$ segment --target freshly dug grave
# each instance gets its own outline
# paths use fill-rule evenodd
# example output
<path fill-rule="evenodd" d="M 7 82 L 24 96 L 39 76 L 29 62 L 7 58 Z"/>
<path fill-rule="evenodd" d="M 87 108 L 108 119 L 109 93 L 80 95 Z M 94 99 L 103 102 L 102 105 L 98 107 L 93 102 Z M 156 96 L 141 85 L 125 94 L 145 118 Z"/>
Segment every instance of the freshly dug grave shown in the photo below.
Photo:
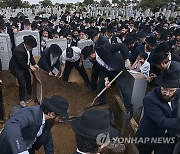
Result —
<path fill-rule="evenodd" d="M 70 106 L 69 111 L 69 115 L 73 116 L 77 116 L 81 114 L 84 108 L 90 105 L 91 105 L 92 101 L 96 95 L 97 94 L 91 94 L 87 93 L 88 89 L 84 86 L 84 84 L 82 80 L 79 76 L 76 71 L 73 71 L 70 78 L 70 81 L 73 81 L 73 83 L 67 83 L 66 86 L 58 85 L 45 94 L 46 97 L 49 97 L 53 95 L 59 95 L 63 97 L 69 102 Z M 74 133 L 72 129 L 71 128 L 70 123 L 60 123 L 52 128 L 52 133 L 54 141 L 55 153 L 58 154 L 71 154 L 75 151 L 76 147 L 76 145 Z M 3 87 L 4 104 L 5 112 L 5 119 L 7 119 L 9 115 L 12 105 L 17 105 L 19 101 L 18 100 L 18 89 L 17 85 L 13 84 L 15 83 L 14 80 L 11 84 L 4 86 Z M 116 126 L 118 130 L 121 130 L 121 118 L 119 113 L 121 112 L 116 103 L 114 102 L 113 97 L 114 93 L 118 93 L 117 89 L 113 87 L 113 88 L 109 89 L 107 94 L 108 102 L 112 107 L 115 114 L 115 118 Z M 44 153 L 43 148 L 36 153 L 38 154 L 42 154 Z M 132 152 L 128 150 L 124 153 L 127 153 L 132 154 Z M 111 152 L 104 152 L 107 153 L 113 153 Z M 1 128 L 3 126 L 1 125 L 0 125 Z M 8 81 L 6 80 L 6 82 L 10 82 Z M 75 84 L 74 82 L 75 80 L 76 82 Z"/>

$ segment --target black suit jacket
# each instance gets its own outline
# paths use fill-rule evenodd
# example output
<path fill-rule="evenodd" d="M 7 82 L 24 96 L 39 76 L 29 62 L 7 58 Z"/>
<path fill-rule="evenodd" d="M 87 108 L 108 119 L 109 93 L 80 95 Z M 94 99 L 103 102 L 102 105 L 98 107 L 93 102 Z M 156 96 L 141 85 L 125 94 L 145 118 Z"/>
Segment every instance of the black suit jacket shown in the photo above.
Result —
<path fill-rule="evenodd" d="M 65 26 L 64 27 L 63 26 L 59 32 L 59 35 L 64 37 L 71 31 Z M 59 26 L 58 24 L 55 28 L 56 32 Z"/>
<path fill-rule="evenodd" d="M 108 39 L 107 38 L 107 37 L 100 35 L 98 39 L 95 43 L 95 48 L 97 47 L 101 47 L 99 46 L 106 44 L 110 44 Z"/>
<path fill-rule="evenodd" d="M 114 69 L 119 71 L 123 69 L 124 67 L 124 60 L 128 59 L 129 57 L 128 49 L 126 45 L 123 43 L 119 43 L 115 44 L 107 44 L 103 45 L 98 48 L 96 48 L 96 51 L 99 57 L 110 67 Z"/>
<path fill-rule="evenodd" d="M 175 136 L 177 123 L 178 121 L 177 117 L 177 113 L 180 96 L 180 90 L 178 90 L 176 97 L 171 101 L 172 109 L 171 111 L 170 107 L 167 101 L 164 100 L 160 94 L 160 87 L 156 87 L 150 92 L 146 95 L 143 101 L 144 110 L 144 114 L 141 120 L 140 121 L 136 135 L 139 137 L 165 137 L 166 135 L 166 129 L 169 136 Z"/>
<path fill-rule="evenodd" d="M 45 71 L 49 73 L 50 72 L 54 69 L 55 66 L 58 70 L 60 66 L 60 60 L 58 59 L 55 64 L 51 66 L 50 56 L 51 52 L 50 53 L 50 48 L 49 47 L 47 48 L 43 51 L 40 59 L 38 63 L 38 66 Z"/>
<path fill-rule="evenodd" d="M 98 55 L 105 63 L 106 64 L 113 69 L 119 72 L 120 71 L 125 68 L 124 61 L 125 60 L 129 58 L 128 47 L 123 43 L 118 43 L 116 44 L 107 44 L 103 45 L 98 48 L 96 48 L 96 52 Z M 97 61 L 94 63 L 99 67 L 97 67 L 100 72 L 101 76 L 103 77 L 107 77 L 107 72 L 108 70 L 100 65 L 99 65 Z"/>
<path fill-rule="evenodd" d="M 145 52 L 145 45 L 139 45 L 139 47 L 138 45 L 132 54 L 130 58 L 130 60 L 133 64 L 136 60 L 136 59 L 138 56 L 140 52 Z"/>
<path fill-rule="evenodd" d="M 11 59 L 9 64 L 9 68 L 12 74 L 16 74 L 22 72 L 24 71 L 22 70 L 29 70 L 30 66 L 26 63 L 28 63 L 28 55 L 26 50 L 24 46 L 24 43 L 19 44 L 16 48 L 15 48 Z M 33 57 L 32 51 L 30 51 L 30 63 L 33 65 L 37 64 L 36 63 Z"/>
<path fill-rule="evenodd" d="M 117 35 L 113 35 L 111 39 L 111 44 L 119 43 L 118 42 L 116 36 Z"/>
<path fill-rule="evenodd" d="M 33 143 L 34 139 L 35 139 L 40 128 L 42 124 L 43 114 L 42 108 L 39 106 L 35 106 L 33 107 L 25 108 L 20 110 L 6 122 L 4 129 L 0 135 L 0 153 L 3 154 L 16 154 L 21 152 L 26 151 L 28 146 Z M 36 149 L 38 149 L 43 145 L 44 145 L 46 154 L 54 154 L 54 151 L 52 138 L 50 130 L 50 128 L 45 126 L 42 133 L 40 137 L 38 137 L 32 148 L 32 151 Z"/>

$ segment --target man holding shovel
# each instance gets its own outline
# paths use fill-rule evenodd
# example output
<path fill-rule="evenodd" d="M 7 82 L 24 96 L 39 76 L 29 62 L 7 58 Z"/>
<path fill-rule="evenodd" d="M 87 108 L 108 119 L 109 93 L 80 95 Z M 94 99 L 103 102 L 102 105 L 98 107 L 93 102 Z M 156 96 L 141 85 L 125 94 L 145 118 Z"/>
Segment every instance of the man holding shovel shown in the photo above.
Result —
<path fill-rule="evenodd" d="M 127 90 L 126 82 L 125 79 L 126 77 L 124 71 L 123 73 L 119 73 L 119 72 L 125 69 L 125 65 L 127 68 L 130 64 L 128 57 L 129 59 L 128 49 L 125 44 L 121 43 L 116 43 L 118 44 L 106 44 L 94 49 L 93 46 L 88 46 L 83 49 L 81 53 L 84 55 L 84 59 L 89 58 L 89 60 L 96 60 L 95 64 L 99 70 L 100 73 L 98 87 L 99 92 L 103 90 L 104 87 L 108 88 L 111 86 L 109 80 L 115 78 L 118 73 L 120 74 L 119 75 L 116 80 L 116 83 L 122 94 L 125 107 L 127 111 L 127 116 L 126 114 L 127 119 L 131 119 L 133 114 L 133 106 L 131 102 L 131 99 Z M 99 96 L 99 101 L 94 104 L 95 105 L 101 105 L 106 103 L 106 99 L 105 92 Z"/>

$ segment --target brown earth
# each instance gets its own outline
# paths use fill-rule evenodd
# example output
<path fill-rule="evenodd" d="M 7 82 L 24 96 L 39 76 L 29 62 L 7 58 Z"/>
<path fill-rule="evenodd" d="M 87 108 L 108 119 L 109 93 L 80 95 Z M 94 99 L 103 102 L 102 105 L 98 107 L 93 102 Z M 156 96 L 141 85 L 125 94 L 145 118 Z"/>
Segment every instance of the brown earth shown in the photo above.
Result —
<path fill-rule="evenodd" d="M 85 87 L 83 82 L 81 78 L 78 73 L 74 70 L 73 70 L 70 77 L 69 82 L 73 82 L 64 86 L 59 85 L 51 90 L 46 94 L 47 98 L 55 94 L 59 95 L 65 98 L 69 102 L 70 106 L 69 111 L 69 115 L 76 116 L 80 115 L 85 107 L 90 105 L 93 99 L 96 95 L 97 94 L 89 94 L 87 93 L 88 89 Z M 76 148 L 76 144 L 73 130 L 72 130 L 69 122 L 67 123 L 62 123 L 58 124 L 52 128 L 52 133 L 54 142 L 55 152 L 57 154 L 71 154 L 74 152 Z M 4 102 L 5 116 L 5 120 L 8 119 L 10 112 L 11 107 L 18 104 L 18 88 L 13 77 L 8 73 L 4 71 L 1 75 L 3 80 L 3 96 Z M 115 102 L 113 98 L 114 93 L 118 93 L 118 91 L 114 85 L 112 89 L 111 87 L 107 92 L 108 102 L 112 108 L 115 115 L 116 128 L 120 131 L 122 128 L 121 121 L 122 119 L 119 107 L 118 106 Z M 127 149 L 124 153 L 133 154 L 133 152 L 132 152 Z M 36 153 L 39 154 L 43 154 L 43 148 Z M 124 129 L 129 133 L 130 135 L 128 125 L 128 127 Z M 0 124 L 0 129 L 2 126 L 2 124 Z M 107 153 L 113 153 L 111 152 L 104 152 Z M 90 70 L 89 73 L 87 74 L 90 74 Z"/>

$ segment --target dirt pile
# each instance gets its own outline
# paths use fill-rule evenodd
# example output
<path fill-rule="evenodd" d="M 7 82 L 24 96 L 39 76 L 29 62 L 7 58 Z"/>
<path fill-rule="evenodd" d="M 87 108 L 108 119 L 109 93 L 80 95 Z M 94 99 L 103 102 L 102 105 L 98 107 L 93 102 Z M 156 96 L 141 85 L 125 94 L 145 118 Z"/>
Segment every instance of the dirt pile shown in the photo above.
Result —
<path fill-rule="evenodd" d="M 53 85 L 52 89 L 48 90 L 46 89 L 43 94 L 43 97 L 49 97 L 53 95 L 59 95 L 63 97 L 69 102 L 70 106 L 69 111 L 69 115 L 76 116 L 80 115 L 84 109 L 85 107 L 90 106 L 92 102 L 97 93 L 93 94 L 89 94 L 87 88 L 84 84 L 81 78 L 80 79 L 78 75 L 73 74 L 73 80 L 75 80 L 79 82 L 77 83 L 67 83 L 62 81 L 58 81 L 57 84 Z M 70 123 L 60 123 L 52 128 L 52 133 L 54 141 L 55 153 L 60 154 L 72 154 L 76 149 L 76 145 L 74 133 L 72 129 L 71 128 Z M 18 88 L 16 84 L 15 86 L 15 82 L 11 82 L 14 83 L 3 87 L 4 105 L 5 111 L 5 115 L 6 119 L 9 115 L 10 111 L 12 105 L 16 105 L 19 103 L 18 98 Z M 120 111 L 116 103 L 114 103 L 113 96 L 116 91 L 116 93 L 118 92 L 116 88 L 112 88 L 108 90 L 107 94 L 108 102 L 113 108 L 113 110 L 115 114 L 115 121 L 119 130 L 121 129 L 120 122 L 119 124 L 120 118 L 121 118 L 119 113 Z M 41 150 L 36 153 L 38 154 L 43 154 L 44 152 L 43 147 Z M 104 152 L 107 154 L 113 152 Z M 50 79 L 47 83 L 51 83 Z"/>

